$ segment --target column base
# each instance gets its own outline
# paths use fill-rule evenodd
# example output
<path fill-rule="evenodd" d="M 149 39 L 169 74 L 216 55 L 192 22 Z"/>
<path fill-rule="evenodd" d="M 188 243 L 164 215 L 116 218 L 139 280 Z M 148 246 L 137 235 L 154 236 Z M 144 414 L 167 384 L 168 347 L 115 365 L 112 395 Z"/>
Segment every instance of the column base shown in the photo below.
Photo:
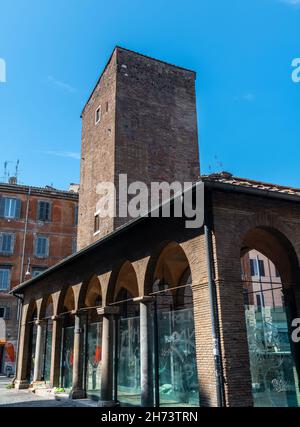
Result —
<path fill-rule="evenodd" d="M 74 400 L 78 399 L 82 399 L 86 398 L 86 392 L 84 390 L 80 389 L 72 389 L 69 394 L 69 398 Z"/>
<path fill-rule="evenodd" d="M 118 401 L 112 401 L 114 400 L 109 401 L 99 400 L 97 406 L 98 407 L 116 407 L 120 406 L 120 402 Z"/>
<path fill-rule="evenodd" d="M 19 390 L 24 389 L 28 389 L 30 384 L 29 384 L 28 380 L 15 380 L 14 386 L 15 384 L 15 389 Z"/>

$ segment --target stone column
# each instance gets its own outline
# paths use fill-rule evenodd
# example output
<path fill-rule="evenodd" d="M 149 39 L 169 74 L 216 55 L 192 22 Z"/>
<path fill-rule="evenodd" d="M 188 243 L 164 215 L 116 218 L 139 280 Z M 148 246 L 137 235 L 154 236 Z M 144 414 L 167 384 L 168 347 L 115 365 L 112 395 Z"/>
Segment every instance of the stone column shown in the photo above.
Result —
<path fill-rule="evenodd" d="M 60 380 L 60 360 L 61 348 L 62 326 L 62 319 L 57 316 L 53 316 L 52 319 L 53 323 L 52 328 L 52 340 L 51 357 L 50 380 L 50 387 L 58 387 Z"/>
<path fill-rule="evenodd" d="M 153 382 L 153 351 L 151 343 L 151 330 L 153 330 L 151 323 L 151 304 L 154 298 L 147 296 L 139 298 L 135 298 L 134 301 L 140 303 L 140 361 L 141 383 L 141 407 L 154 407 Z"/>
<path fill-rule="evenodd" d="M 73 370 L 72 389 L 70 393 L 69 397 L 73 399 L 78 399 L 85 398 L 86 394 L 83 385 L 83 365 L 84 359 L 83 354 L 83 341 L 84 333 L 82 322 L 82 315 L 78 312 L 74 312 L 75 318 L 74 338 L 73 357 Z"/>
<path fill-rule="evenodd" d="M 28 358 L 30 357 L 28 349 L 29 349 L 30 327 L 29 323 L 22 323 L 20 327 L 18 355 L 18 360 L 17 373 L 15 383 L 15 389 L 25 389 L 29 387 L 28 368 Z"/>
<path fill-rule="evenodd" d="M 43 334 L 43 323 L 45 323 L 41 320 L 38 320 L 34 322 L 37 327 L 37 333 L 36 337 L 35 356 L 34 369 L 33 378 L 33 383 L 36 382 L 41 381 L 41 370 L 42 366 L 43 348 L 43 344 L 42 340 Z"/>
<path fill-rule="evenodd" d="M 97 310 L 98 315 L 103 315 L 102 332 L 102 349 L 101 372 L 101 381 L 100 400 L 97 406 L 104 407 L 108 407 L 115 406 L 119 403 L 113 400 L 113 355 L 114 339 L 113 322 L 114 318 L 119 312 L 119 308 L 115 306 L 109 306 L 105 307 L 99 308 Z"/>

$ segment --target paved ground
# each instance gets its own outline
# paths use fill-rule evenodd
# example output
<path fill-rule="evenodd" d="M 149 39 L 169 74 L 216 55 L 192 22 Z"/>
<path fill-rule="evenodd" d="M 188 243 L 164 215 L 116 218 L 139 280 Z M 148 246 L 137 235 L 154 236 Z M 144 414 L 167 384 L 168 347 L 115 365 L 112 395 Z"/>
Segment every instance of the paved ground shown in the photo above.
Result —
<path fill-rule="evenodd" d="M 96 402 L 91 401 L 87 399 L 77 400 L 76 401 L 67 399 L 66 397 L 60 397 L 46 396 L 37 395 L 27 390 L 23 390 L 7 389 L 6 386 L 12 381 L 8 378 L 0 375 L 0 407 L 73 407 L 84 406 L 88 407 L 92 406 L 96 406 Z"/>

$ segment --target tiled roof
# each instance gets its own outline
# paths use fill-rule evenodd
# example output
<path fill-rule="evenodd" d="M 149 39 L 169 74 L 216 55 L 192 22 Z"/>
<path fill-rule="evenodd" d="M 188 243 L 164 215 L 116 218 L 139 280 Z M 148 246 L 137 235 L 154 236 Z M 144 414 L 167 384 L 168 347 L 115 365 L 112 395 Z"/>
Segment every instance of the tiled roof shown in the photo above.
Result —
<path fill-rule="evenodd" d="M 37 193 L 41 194 L 41 193 L 54 196 L 69 197 L 71 197 L 77 199 L 79 194 L 73 191 L 64 190 L 60 190 L 49 186 L 43 187 L 38 187 L 19 184 L 13 184 L 0 182 L 0 192 L 6 192 L 4 191 L 11 192 L 9 191 L 16 193 L 20 192 L 21 193 L 28 193 L 28 192 L 30 188 L 31 193 Z"/>
<path fill-rule="evenodd" d="M 246 178 L 236 177 L 231 174 L 227 172 L 222 172 L 218 173 L 214 173 L 209 175 L 205 175 L 201 177 L 203 181 L 208 182 L 217 182 L 234 186 L 254 189 L 258 190 L 262 190 L 296 196 L 300 196 L 300 188 L 296 188 L 269 183 L 267 183 Z"/>

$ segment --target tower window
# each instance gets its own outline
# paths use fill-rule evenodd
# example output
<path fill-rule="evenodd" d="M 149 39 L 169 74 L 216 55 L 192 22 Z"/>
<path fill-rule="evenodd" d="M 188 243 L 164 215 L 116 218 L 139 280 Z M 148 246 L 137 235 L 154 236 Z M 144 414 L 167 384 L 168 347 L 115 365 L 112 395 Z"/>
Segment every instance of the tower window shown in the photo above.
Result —
<path fill-rule="evenodd" d="M 96 109 L 95 116 L 95 124 L 98 124 L 100 122 L 101 118 L 101 108 L 100 106 Z"/>
<path fill-rule="evenodd" d="M 100 229 L 100 218 L 99 214 L 96 214 L 94 218 L 94 233 L 97 233 Z"/>

